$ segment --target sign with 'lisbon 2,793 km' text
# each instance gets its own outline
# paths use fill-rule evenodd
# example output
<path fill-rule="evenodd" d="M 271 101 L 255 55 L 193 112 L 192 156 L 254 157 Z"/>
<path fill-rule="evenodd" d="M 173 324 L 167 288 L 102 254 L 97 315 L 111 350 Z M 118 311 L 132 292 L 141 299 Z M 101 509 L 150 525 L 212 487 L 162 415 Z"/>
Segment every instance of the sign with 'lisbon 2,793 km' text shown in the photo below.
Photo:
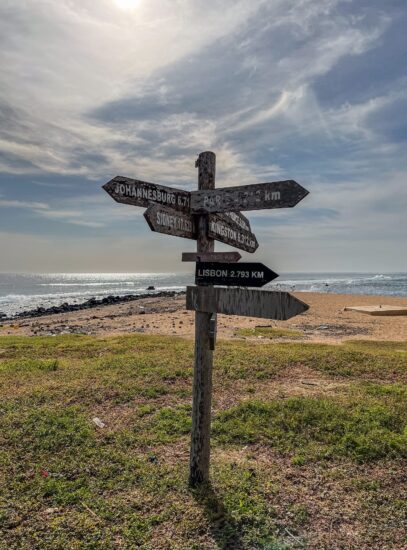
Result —
<path fill-rule="evenodd" d="M 217 313 L 282 320 L 286 320 L 307 310 L 309 306 L 289 293 L 270 290 L 258 290 L 250 287 L 260 287 L 274 280 L 278 275 L 262 263 L 239 263 L 241 256 L 237 251 L 215 252 L 215 240 L 250 253 L 255 252 L 259 245 L 248 220 L 240 211 L 294 207 L 309 192 L 293 180 L 272 182 L 215 189 L 215 154 L 208 151 L 199 155 L 196 165 L 198 169 L 198 191 L 187 191 L 121 176 L 116 176 L 102 187 L 117 202 L 146 208 L 144 217 L 152 231 L 197 241 L 197 251 L 183 253 L 182 260 L 196 262 L 195 280 L 196 286 L 187 286 L 186 309 L 195 311 L 195 355 L 192 414 L 189 485 L 196 486 L 209 481 L 210 437 L 213 354 L 216 345 Z"/>
<path fill-rule="evenodd" d="M 279 276 L 266 266 L 260 263 L 229 263 L 207 262 L 197 262 L 196 266 L 195 283 L 203 285 L 215 285 L 238 286 L 259 287 L 263 286 Z"/>

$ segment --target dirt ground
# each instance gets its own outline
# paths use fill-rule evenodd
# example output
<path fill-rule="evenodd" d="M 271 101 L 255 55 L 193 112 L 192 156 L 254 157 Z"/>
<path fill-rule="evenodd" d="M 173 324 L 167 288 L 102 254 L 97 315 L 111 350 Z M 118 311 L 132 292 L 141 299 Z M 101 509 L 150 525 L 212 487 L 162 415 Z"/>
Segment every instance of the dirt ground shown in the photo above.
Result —
<path fill-rule="evenodd" d="M 218 338 L 261 338 L 261 336 L 240 335 L 239 328 L 272 327 L 300 331 L 302 340 L 318 342 L 339 343 L 348 339 L 390 340 L 397 341 L 407 340 L 407 316 L 398 316 L 378 317 L 351 311 L 344 311 L 345 306 L 374 305 L 396 305 L 407 306 L 407 298 L 391 297 L 343 295 L 315 293 L 293 293 L 311 307 L 308 311 L 287 321 L 271 321 L 263 319 L 218 315 Z M 123 334 L 135 332 L 193 337 L 194 333 L 194 312 L 185 310 L 185 295 L 168 298 L 158 298 L 150 297 L 132 302 L 114 305 L 102 306 L 90 309 L 8 322 L 0 326 L 0 335 L 48 335 L 68 333 L 78 333 L 96 335 Z"/>

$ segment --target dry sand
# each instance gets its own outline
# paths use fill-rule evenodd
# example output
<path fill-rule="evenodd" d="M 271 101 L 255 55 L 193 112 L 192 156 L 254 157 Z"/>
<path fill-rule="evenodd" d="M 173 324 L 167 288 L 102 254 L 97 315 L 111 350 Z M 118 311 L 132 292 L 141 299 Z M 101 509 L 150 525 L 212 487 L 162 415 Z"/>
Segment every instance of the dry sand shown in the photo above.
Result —
<path fill-rule="evenodd" d="M 373 305 L 388 305 L 407 306 L 407 298 L 306 293 L 293 293 L 299 298 L 309 304 L 310 308 L 307 312 L 288 321 L 270 321 L 263 319 L 218 315 L 218 338 L 242 338 L 236 331 L 240 328 L 253 328 L 257 326 L 269 326 L 300 331 L 302 340 L 307 341 L 338 343 L 348 339 L 392 340 L 396 341 L 407 340 L 407 316 L 374 317 L 353 311 L 344 311 L 344 306 Z M 140 333 L 174 335 L 191 338 L 194 334 L 194 313 L 185 310 L 185 295 L 172 298 L 159 298 L 147 297 L 141 300 L 115 305 L 103 306 L 85 310 L 20 320 L 0 326 L 0 335 L 46 335 L 70 333 L 80 333 L 98 335 Z M 286 337 L 284 341 L 291 339 Z"/>

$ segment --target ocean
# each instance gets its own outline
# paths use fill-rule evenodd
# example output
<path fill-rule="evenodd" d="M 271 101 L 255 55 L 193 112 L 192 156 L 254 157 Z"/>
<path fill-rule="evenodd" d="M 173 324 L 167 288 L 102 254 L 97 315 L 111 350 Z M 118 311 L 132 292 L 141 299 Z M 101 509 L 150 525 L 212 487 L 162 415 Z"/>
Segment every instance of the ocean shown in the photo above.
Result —
<path fill-rule="evenodd" d="M 57 306 L 63 303 L 80 303 L 94 297 L 99 299 L 109 295 L 142 294 L 153 294 L 158 291 L 169 290 L 182 291 L 189 284 L 193 283 L 193 275 L 189 273 L 107 273 L 11 274 L 0 274 L 0 312 L 10 316 L 20 312 L 33 309 L 40 306 L 45 307 Z M 407 296 L 407 273 L 382 274 L 378 273 L 297 273 L 283 275 L 263 288 L 282 290 L 332 293 L 400 296 Z M 154 286 L 155 291 L 147 291 L 147 286 Z"/>

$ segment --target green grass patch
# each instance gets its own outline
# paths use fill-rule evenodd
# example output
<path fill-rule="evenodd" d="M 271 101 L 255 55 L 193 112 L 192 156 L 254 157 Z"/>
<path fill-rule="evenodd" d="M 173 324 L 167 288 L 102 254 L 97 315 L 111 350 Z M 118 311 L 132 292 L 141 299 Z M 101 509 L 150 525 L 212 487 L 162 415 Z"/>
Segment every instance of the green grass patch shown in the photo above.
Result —
<path fill-rule="evenodd" d="M 400 493 L 367 473 L 350 481 L 356 468 L 377 467 L 385 460 L 384 472 L 397 472 L 405 453 L 407 346 L 403 343 L 354 342 L 339 346 L 294 342 L 219 341 L 216 348 L 213 385 L 215 406 L 220 407 L 214 416 L 212 447 L 212 486 L 205 491 L 190 491 L 187 487 L 189 438 L 191 421 L 193 342 L 176 338 L 138 334 L 107 338 L 70 335 L 51 337 L 1 337 L 0 348 L 0 549 L 90 548 L 94 549 L 133 548 L 151 549 L 170 539 L 173 547 L 206 550 L 234 548 L 280 550 L 293 547 L 292 533 L 305 546 L 319 540 L 313 526 L 315 506 L 319 506 L 319 500 L 308 506 L 314 494 L 304 495 L 301 475 L 318 468 L 320 479 L 342 464 L 351 464 L 341 479 L 328 478 L 330 496 L 335 483 L 346 483 L 355 500 L 361 499 L 358 529 L 365 525 L 364 544 L 388 546 L 389 529 L 380 528 L 369 540 L 371 524 L 381 525 L 374 512 L 379 506 L 381 517 L 399 519 L 404 512 Z M 336 393 L 322 394 L 311 397 L 287 396 L 287 384 L 281 397 L 244 401 L 249 395 L 252 399 L 260 385 L 278 385 L 294 369 L 305 367 L 332 379 L 341 389 Z M 271 450 L 278 464 L 255 457 Z M 99 429 L 91 420 L 97 415 L 107 426 Z"/>
<path fill-rule="evenodd" d="M 0 372 L 15 372 L 24 373 L 34 371 L 46 371 L 50 372 L 58 370 L 58 360 L 50 359 L 24 359 L 15 359 L 2 361 L 0 364 Z"/>
<path fill-rule="evenodd" d="M 181 436 L 185 436 L 190 434 L 191 426 L 191 405 L 180 405 L 175 407 L 165 407 L 158 410 L 151 420 L 146 431 L 154 435 L 152 439 L 156 442 L 165 443 L 176 441 Z"/>
<path fill-rule="evenodd" d="M 263 443 L 282 453 L 289 453 L 309 459 L 322 459 L 344 456 L 360 461 L 368 461 L 388 457 L 407 457 L 407 413 L 404 395 L 393 394 L 391 399 L 383 401 L 365 399 L 362 403 L 351 398 L 345 399 L 294 397 L 288 399 L 265 402 L 253 400 L 245 402 L 219 414 L 215 420 L 213 433 L 221 443 L 237 443 L 242 445 L 250 443 Z"/>

